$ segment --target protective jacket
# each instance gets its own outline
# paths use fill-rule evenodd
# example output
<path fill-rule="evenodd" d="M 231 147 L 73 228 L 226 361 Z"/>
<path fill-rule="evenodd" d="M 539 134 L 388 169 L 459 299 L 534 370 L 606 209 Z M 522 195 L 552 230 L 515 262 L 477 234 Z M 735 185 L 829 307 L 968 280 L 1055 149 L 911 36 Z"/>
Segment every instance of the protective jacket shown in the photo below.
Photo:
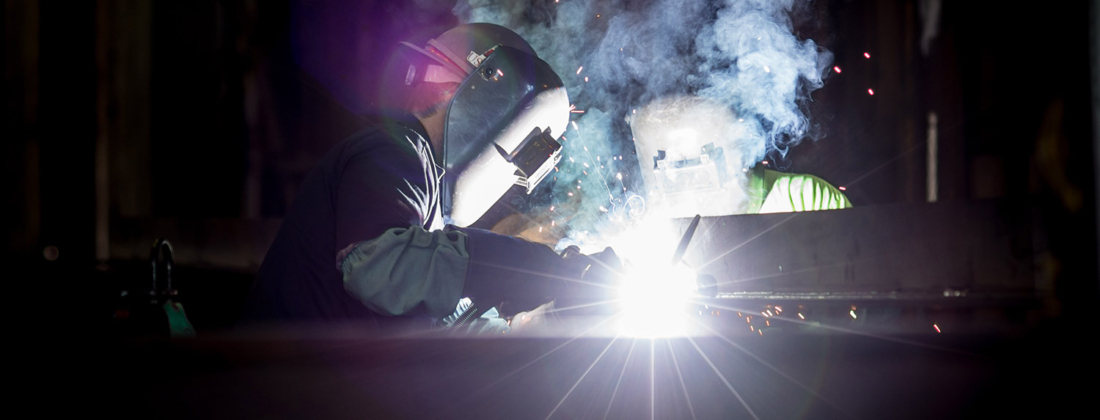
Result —
<path fill-rule="evenodd" d="M 826 181 L 812 175 L 784 173 L 766 169 L 758 165 L 752 169 L 749 185 L 751 201 L 748 213 L 778 213 L 852 208 L 852 204 L 840 190 Z"/>
<path fill-rule="evenodd" d="M 441 319 L 453 313 L 462 297 L 470 297 L 485 309 L 507 301 L 514 310 L 529 310 L 571 290 L 569 279 L 578 277 L 584 268 L 564 259 L 548 247 L 482 230 L 443 226 L 439 205 L 439 183 L 443 174 L 422 126 L 414 117 L 396 119 L 383 118 L 332 148 L 306 177 L 263 262 L 243 313 L 243 321 L 361 320 L 370 319 L 379 324 L 398 316 L 418 316 L 422 319 Z"/>

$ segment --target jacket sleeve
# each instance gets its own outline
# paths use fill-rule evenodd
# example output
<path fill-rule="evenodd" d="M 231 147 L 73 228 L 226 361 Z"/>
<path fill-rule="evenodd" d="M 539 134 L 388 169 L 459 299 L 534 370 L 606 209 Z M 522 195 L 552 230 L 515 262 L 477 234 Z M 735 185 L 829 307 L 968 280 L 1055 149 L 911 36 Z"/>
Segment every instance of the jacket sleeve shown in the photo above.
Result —
<path fill-rule="evenodd" d="M 528 310 L 555 299 L 605 299 L 609 288 L 581 280 L 583 273 L 590 265 L 583 260 L 563 258 L 547 246 L 478 229 L 461 229 L 450 227 L 444 230 L 430 231 L 415 227 L 391 229 L 378 238 L 356 244 L 341 263 L 345 289 L 374 312 L 386 315 L 402 315 L 425 314 L 440 318 L 452 313 L 461 297 L 469 297 L 481 307 L 499 307 L 506 303 L 510 312 Z"/>
<path fill-rule="evenodd" d="M 468 266 L 467 235 L 458 231 L 427 231 L 415 225 L 408 228 L 391 228 L 377 238 L 354 245 L 340 264 L 345 289 L 374 312 L 385 315 L 405 315 L 426 314 L 440 319 L 453 312 L 462 295 L 465 274 Z"/>
<path fill-rule="evenodd" d="M 759 213 L 773 213 L 828 210 L 849 208 L 853 205 L 840 190 L 827 182 L 815 176 L 809 175 L 787 174 L 778 174 L 760 209 Z"/>

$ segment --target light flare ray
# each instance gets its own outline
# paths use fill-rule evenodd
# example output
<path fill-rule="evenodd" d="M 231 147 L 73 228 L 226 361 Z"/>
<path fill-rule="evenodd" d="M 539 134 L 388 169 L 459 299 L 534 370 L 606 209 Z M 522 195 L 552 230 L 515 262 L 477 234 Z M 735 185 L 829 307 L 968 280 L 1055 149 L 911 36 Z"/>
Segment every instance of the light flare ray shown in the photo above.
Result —
<path fill-rule="evenodd" d="M 619 336 L 616 336 L 603 350 L 592 363 L 584 372 L 562 398 L 546 417 L 548 420 L 564 402 L 568 397 L 583 380 L 615 342 L 618 340 Z"/>
<path fill-rule="evenodd" d="M 727 387 L 741 403 L 748 412 L 755 420 L 759 420 L 759 418 L 756 414 L 726 378 L 717 368 L 708 356 L 703 352 L 694 339 L 690 337 L 685 337 L 690 341 L 697 351 Z"/>

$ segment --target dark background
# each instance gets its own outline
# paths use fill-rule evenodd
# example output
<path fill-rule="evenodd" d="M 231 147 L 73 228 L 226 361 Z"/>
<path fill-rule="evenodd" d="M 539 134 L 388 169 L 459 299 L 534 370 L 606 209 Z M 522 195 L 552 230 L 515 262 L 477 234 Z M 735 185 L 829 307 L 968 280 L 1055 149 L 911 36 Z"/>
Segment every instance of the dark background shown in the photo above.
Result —
<path fill-rule="evenodd" d="M 108 332 L 119 289 L 148 281 L 148 254 L 154 238 L 166 237 L 175 245 L 176 274 L 193 323 L 200 332 L 229 328 L 300 181 L 327 149 L 362 126 L 362 116 L 378 105 L 381 72 L 396 40 L 423 40 L 457 23 L 448 1 L 274 1 L 242 0 L 170 2 L 127 0 L 61 2 L 7 0 L 0 11 L 3 28 L 3 204 L 0 219 L 8 245 L 3 255 L 7 301 L 16 309 L 15 332 L 63 340 Z M 1095 2 L 1046 2 L 1019 8 L 1000 1 L 944 2 L 937 35 L 923 53 L 920 1 L 821 0 L 810 4 L 796 21 L 797 32 L 833 52 L 842 74 L 833 74 L 807 105 L 824 138 L 797 146 L 780 165 L 790 171 L 815 174 L 841 187 L 859 207 L 928 206 L 927 142 L 930 112 L 938 119 L 937 202 L 965 203 L 992 200 L 1030 215 L 1046 252 L 1035 257 L 1038 269 L 1054 281 L 1052 293 L 1043 297 L 1047 327 L 1019 350 L 1003 350 L 997 366 L 1028 365 L 1019 381 L 1059 379 L 1073 370 L 1072 358 L 1056 363 L 1062 373 L 1049 373 L 1027 353 L 1049 343 L 1088 357 L 1098 294 L 1095 121 L 1097 58 Z M 1013 388 L 1013 397 L 1024 398 L 1028 392 Z M 987 404 L 998 395 L 982 394 Z"/>

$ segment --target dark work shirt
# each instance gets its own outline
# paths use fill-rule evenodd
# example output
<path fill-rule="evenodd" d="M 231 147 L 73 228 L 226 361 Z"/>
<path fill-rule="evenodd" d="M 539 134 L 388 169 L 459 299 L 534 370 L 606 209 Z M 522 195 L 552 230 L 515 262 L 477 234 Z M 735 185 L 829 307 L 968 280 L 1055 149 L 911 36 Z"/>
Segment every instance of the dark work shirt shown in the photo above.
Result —
<path fill-rule="evenodd" d="M 299 321 L 351 321 L 369 319 L 375 317 L 361 302 L 346 292 L 338 265 L 338 255 L 349 246 L 378 237 L 391 228 L 418 226 L 427 228 L 435 212 L 435 187 L 426 175 L 422 151 L 418 153 L 416 146 L 429 147 L 422 126 L 415 120 L 378 119 L 372 125 L 341 142 L 326 154 L 304 180 L 264 259 L 242 316 L 242 322 Z"/>

